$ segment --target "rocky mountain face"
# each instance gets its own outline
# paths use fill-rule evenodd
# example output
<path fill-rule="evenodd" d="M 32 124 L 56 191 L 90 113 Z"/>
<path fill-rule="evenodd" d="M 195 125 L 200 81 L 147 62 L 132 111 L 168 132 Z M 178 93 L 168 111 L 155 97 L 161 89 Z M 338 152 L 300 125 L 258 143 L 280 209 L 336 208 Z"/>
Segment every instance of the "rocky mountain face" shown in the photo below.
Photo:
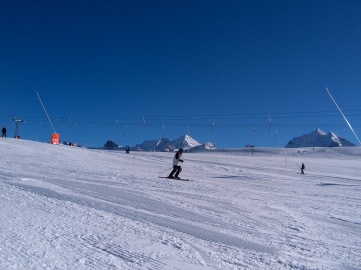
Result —
<path fill-rule="evenodd" d="M 183 148 L 186 151 L 193 152 L 211 150 L 216 149 L 216 147 L 213 143 L 209 142 L 205 143 L 201 143 L 197 141 L 188 135 L 184 135 L 174 140 L 171 140 L 167 138 L 161 138 L 157 140 L 147 140 L 140 144 L 138 144 L 130 148 L 131 151 L 161 151 L 170 152 L 178 150 L 179 148 Z M 103 149 L 110 150 L 125 150 L 125 147 L 118 145 L 112 141 L 107 141 L 103 147 Z"/>
<path fill-rule="evenodd" d="M 162 138 L 158 140 L 145 141 L 141 144 L 137 144 L 135 147 L 131 147 L 132 150 L 145 151 L 176 151 L 177 149 L 182 148 L 186 151 L 193 151 L 212 150 L 217 148 L 211 142 L 204 144 L 197 141 L 188 135 L 184 135 L 174 140 L 170 140 L 167 138 Z"/>
<path fill-rule="evenodd" d="M 110 140 L 109 140 L 104 144 L 103 149 L 110 150 L 117 150 L 121 147 L 117 146 L 119 145 Z"/>
<path fill-rule="evenodd" d="M 327 133 L 327 134 L 322 131 L 323 130 L 317 129 L 316 130 L 308 134 L 302 135 L 303 136 L 293 138 L 286 146 L 286 148 L 290 148 L 311 147 L 336 147 L 355 146 L 354 144 L 350 142 L 343 138 L 339 137 L 335 134 L 331 132 Z"/>

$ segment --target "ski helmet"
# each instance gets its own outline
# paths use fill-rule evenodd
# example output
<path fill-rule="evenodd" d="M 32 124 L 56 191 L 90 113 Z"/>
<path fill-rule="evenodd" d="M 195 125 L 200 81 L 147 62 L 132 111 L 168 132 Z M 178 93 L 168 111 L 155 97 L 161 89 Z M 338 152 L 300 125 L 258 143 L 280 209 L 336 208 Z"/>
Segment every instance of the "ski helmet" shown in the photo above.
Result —
<path fill-rule="evenodd" d="M 183 153 L 183 149 L 181 147 L 178 151 L 181 153 Z"/>

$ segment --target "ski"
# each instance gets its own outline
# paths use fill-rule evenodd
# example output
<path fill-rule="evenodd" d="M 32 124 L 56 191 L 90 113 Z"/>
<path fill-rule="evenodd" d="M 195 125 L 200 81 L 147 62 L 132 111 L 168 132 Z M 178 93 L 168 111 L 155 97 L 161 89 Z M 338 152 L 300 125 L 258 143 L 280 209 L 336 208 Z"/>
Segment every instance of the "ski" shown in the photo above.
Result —
<path fill-rule="evenodd" d="M 171 180 L 180 181 L 193 181 L 195 180 L 187 179 L 176 179 L 160 176 L 157 177 L 159 178 L 163 178 Z"/>

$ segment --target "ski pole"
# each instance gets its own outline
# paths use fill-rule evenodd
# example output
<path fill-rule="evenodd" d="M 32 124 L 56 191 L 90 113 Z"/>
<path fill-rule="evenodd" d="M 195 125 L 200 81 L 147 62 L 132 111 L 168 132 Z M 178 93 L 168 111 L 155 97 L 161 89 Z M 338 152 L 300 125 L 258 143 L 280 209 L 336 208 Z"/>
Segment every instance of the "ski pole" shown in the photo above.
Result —
<path fill-rule="evenodd" d="M 169 170 L 173 168 L 169 168 L 159 173 L 160 174 Z"/>

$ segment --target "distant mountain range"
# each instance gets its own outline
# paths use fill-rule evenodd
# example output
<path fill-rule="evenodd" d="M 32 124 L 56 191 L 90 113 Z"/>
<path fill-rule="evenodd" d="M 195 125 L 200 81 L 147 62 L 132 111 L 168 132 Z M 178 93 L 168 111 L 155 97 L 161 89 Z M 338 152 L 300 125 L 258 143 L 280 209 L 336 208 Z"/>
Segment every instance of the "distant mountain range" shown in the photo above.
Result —
<path fill-rule="evenodd" d="M 171 140 L 167 138 L 161 138 L 157 140 L 147 140 L 140 144 L 135 145 L 130 147 L 130 151 L 157 151 L 170 152 L 175 151 L 180 148 L 182 148 L 186 151 L 191 152 L 203 151 L 208 150 L 213 150 L 217 148 L 212 142 L 205 143 L 201 143 L 192 138 L 188 135 L 184 135 L 174 140 Z M 111 141 L 107 141 L 103 147 L 103 149 L 110 150 L 125 150 L 127 147 L 117 145 L 117 144 Z"/>
<path fill-rule="evenodd" d="M 323 130 L 317 129 L 316 130 L 308 134 L 306 134 L 302 136 L 293 138 L 286 146 L 286 148 L 312 147 L 336 147 L 355 146 L 354 144 L 342 138 L 331 132 L 327 133 L 327 134 L 322 131 Z"/>
<path fill-rule="evenodd" d="M 215 150 L 216 146 L 212 142 L 201 143 L 194 139 L 188 135 L 184 135 L 176 139 L 172 140 L 165 138 L 161 138 L 157 140 L 147 140 L 140 144 L 136 144 L 135 146 L 129 146 L 131 151 L 147 151 L 168 152 L 172 152 L 182 148 L 188 152 L 198 152 L 210 150 Z M 336 147 L 355 146 L 354 144 L 338 136 L 332 132 L 326 133 L 319 129 L 317 129 L 312 132 L 292 139 L 285 147 L 288 148 L 315 147 Z M 109 140 L 100 148 L 108 150 L 125 150 L 127 146 L 120 146 L 114 142 Z"/>

